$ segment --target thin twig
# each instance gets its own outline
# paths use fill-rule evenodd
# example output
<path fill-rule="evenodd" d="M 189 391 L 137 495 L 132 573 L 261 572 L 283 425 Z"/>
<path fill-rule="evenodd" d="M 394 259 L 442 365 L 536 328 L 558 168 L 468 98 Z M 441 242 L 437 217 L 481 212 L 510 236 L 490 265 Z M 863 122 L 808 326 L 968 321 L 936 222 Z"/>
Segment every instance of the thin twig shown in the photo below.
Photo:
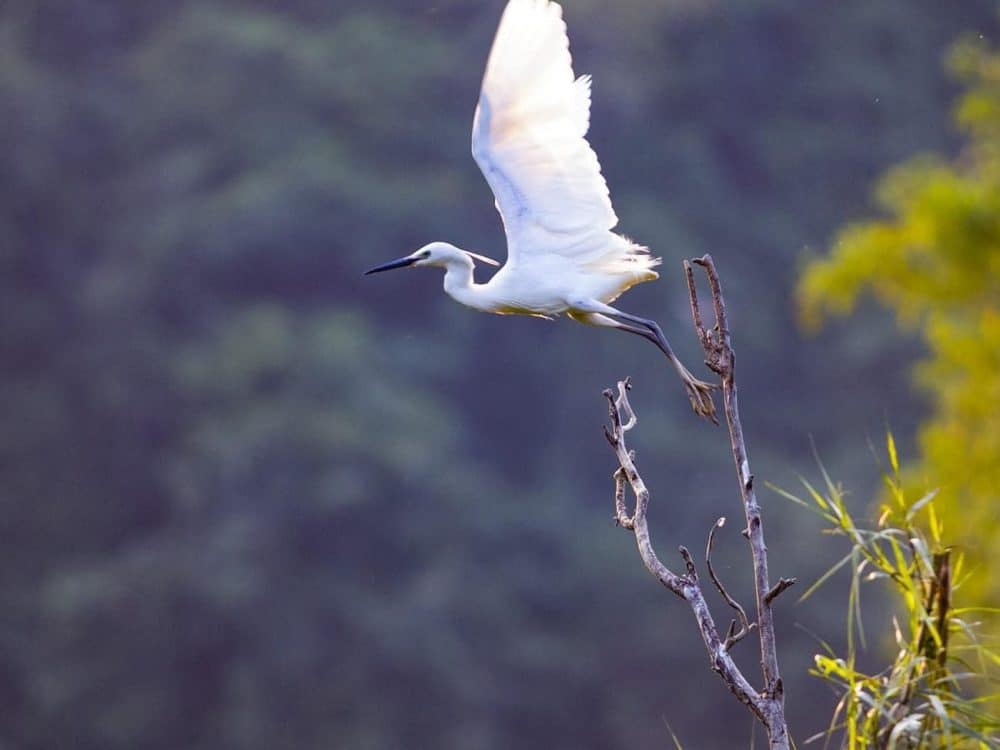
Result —
<path fill-rule="evenodd" d="M 782 593 L 797 582 L 797 578 L 788 578 L 780 577 L 778 583 L 773 586 L 768 592 L 765 597 L 765 603 L 769 605 Z"/>
<path fill-rule="evenodd" d="M 717 530 L 725 525 L 725 517 L 720 517 L 709 532 L 705 553 L 706 565 L 711 580 L 728 605 L 738 613 L 741 625 L 740 629 L 736 631 L 736 620 L 732 621 L 726 636 L 725 643 L 727 650 L 744 638 L 756 625 L 749 622 L 744 609 L 727 591 L 716 574 L 711 559 L 711 555 Z"/>

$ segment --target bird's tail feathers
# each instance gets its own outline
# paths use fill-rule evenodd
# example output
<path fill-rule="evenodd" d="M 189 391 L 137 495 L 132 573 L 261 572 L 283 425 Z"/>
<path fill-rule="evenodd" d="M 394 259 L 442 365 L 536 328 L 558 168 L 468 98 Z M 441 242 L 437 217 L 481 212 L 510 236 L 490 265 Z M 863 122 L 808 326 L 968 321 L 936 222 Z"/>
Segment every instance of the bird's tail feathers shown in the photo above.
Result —
<path fill-rule="evenodd" d="M 595 270 L 614 275 L 631 275 L 635 284 L 656 279 L 659 275 L 654 269 L 662 263 L 661 259 L 651 255 L 649 248 L 634 242 L 625 236 L 617 235 L 619 241 L 611 250 L 587 264 Z"/>

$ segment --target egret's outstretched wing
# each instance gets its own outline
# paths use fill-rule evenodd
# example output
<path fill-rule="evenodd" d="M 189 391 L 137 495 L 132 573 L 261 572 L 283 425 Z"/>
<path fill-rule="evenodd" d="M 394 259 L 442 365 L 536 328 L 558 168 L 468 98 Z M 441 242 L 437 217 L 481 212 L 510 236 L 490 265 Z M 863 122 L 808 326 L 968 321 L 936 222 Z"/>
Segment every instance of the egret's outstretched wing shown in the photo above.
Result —
<path fill-rule="evenodd" d="M 611 229 L 618 223 L 596 155 L 585 138 L 589 125 L 590 99 L 590 77 L 574 79 L 566 29 L 560 6 L 547 0 L 511 0 L 503 13 L 487 65 L 473 126 L 472 147 L 474 157 L 492 189 L 507 233 L 509 264 L 524 260 L 540 243 L 523 241 L 529 232 L 540 229 L 553 235 L 553 242 L 545 242 L 546 252 L 559 252 L 560 246 L 571 256 L 574 239 L 582 234 Z"/>

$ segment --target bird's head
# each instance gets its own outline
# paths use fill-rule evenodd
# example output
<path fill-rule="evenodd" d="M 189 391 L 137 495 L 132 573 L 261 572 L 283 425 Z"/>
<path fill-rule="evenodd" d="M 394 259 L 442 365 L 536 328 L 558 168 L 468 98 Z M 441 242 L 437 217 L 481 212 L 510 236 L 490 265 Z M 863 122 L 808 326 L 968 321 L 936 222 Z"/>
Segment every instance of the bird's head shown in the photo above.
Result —
<path fill-rule="evenodd" d="M 478 260 L 492 266 L 500 266 L 498 262 L 488 257 L 464 250 L 444 242 L 433 242 L 424 246 L 407 256 L 375 267 L 365 272 L 365 275 L 406 267 L 447 267 L 453 264 L 470 264 L 472 259 Z"/>

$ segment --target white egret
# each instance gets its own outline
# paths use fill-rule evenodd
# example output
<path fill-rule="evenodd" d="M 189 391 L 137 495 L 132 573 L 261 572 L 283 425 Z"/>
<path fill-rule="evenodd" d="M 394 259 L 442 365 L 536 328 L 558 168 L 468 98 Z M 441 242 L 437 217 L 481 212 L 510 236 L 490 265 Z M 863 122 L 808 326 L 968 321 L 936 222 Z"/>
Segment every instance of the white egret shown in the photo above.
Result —
<path fill-rule="evenodd" d="M 507 263 L 484 285 L 473 281 L 474 259 L 498 267 L 498 262 L 443 242 L 429 243 L 408 256 L 370 269 L 367 274 L 405 267 L 439 267 L 445 269 L 444 291 L 458 302 L 477 310 L 501 314 L 522 314 L 549 318 L 562 314 L 582 323 L 612 328 L 641 336 L 657 345 L 679 374 L 696 413 L 714 420 L 713 386 L 695 378 L 676 357 L 657 323 L 616 309 L 609 304 L 635 284 L 656 279 L 660 259 L 651 256 L 647 248 L 611 231 L 618 223 L 596 154 L 585 138 L 590 124 L 591 77 L 575 78 L 561 6 L 548 0 L 510 0 L 503 13 L 488 60 L 473 124 L 472 153 L 493 192 L 507 238 Z"/>

